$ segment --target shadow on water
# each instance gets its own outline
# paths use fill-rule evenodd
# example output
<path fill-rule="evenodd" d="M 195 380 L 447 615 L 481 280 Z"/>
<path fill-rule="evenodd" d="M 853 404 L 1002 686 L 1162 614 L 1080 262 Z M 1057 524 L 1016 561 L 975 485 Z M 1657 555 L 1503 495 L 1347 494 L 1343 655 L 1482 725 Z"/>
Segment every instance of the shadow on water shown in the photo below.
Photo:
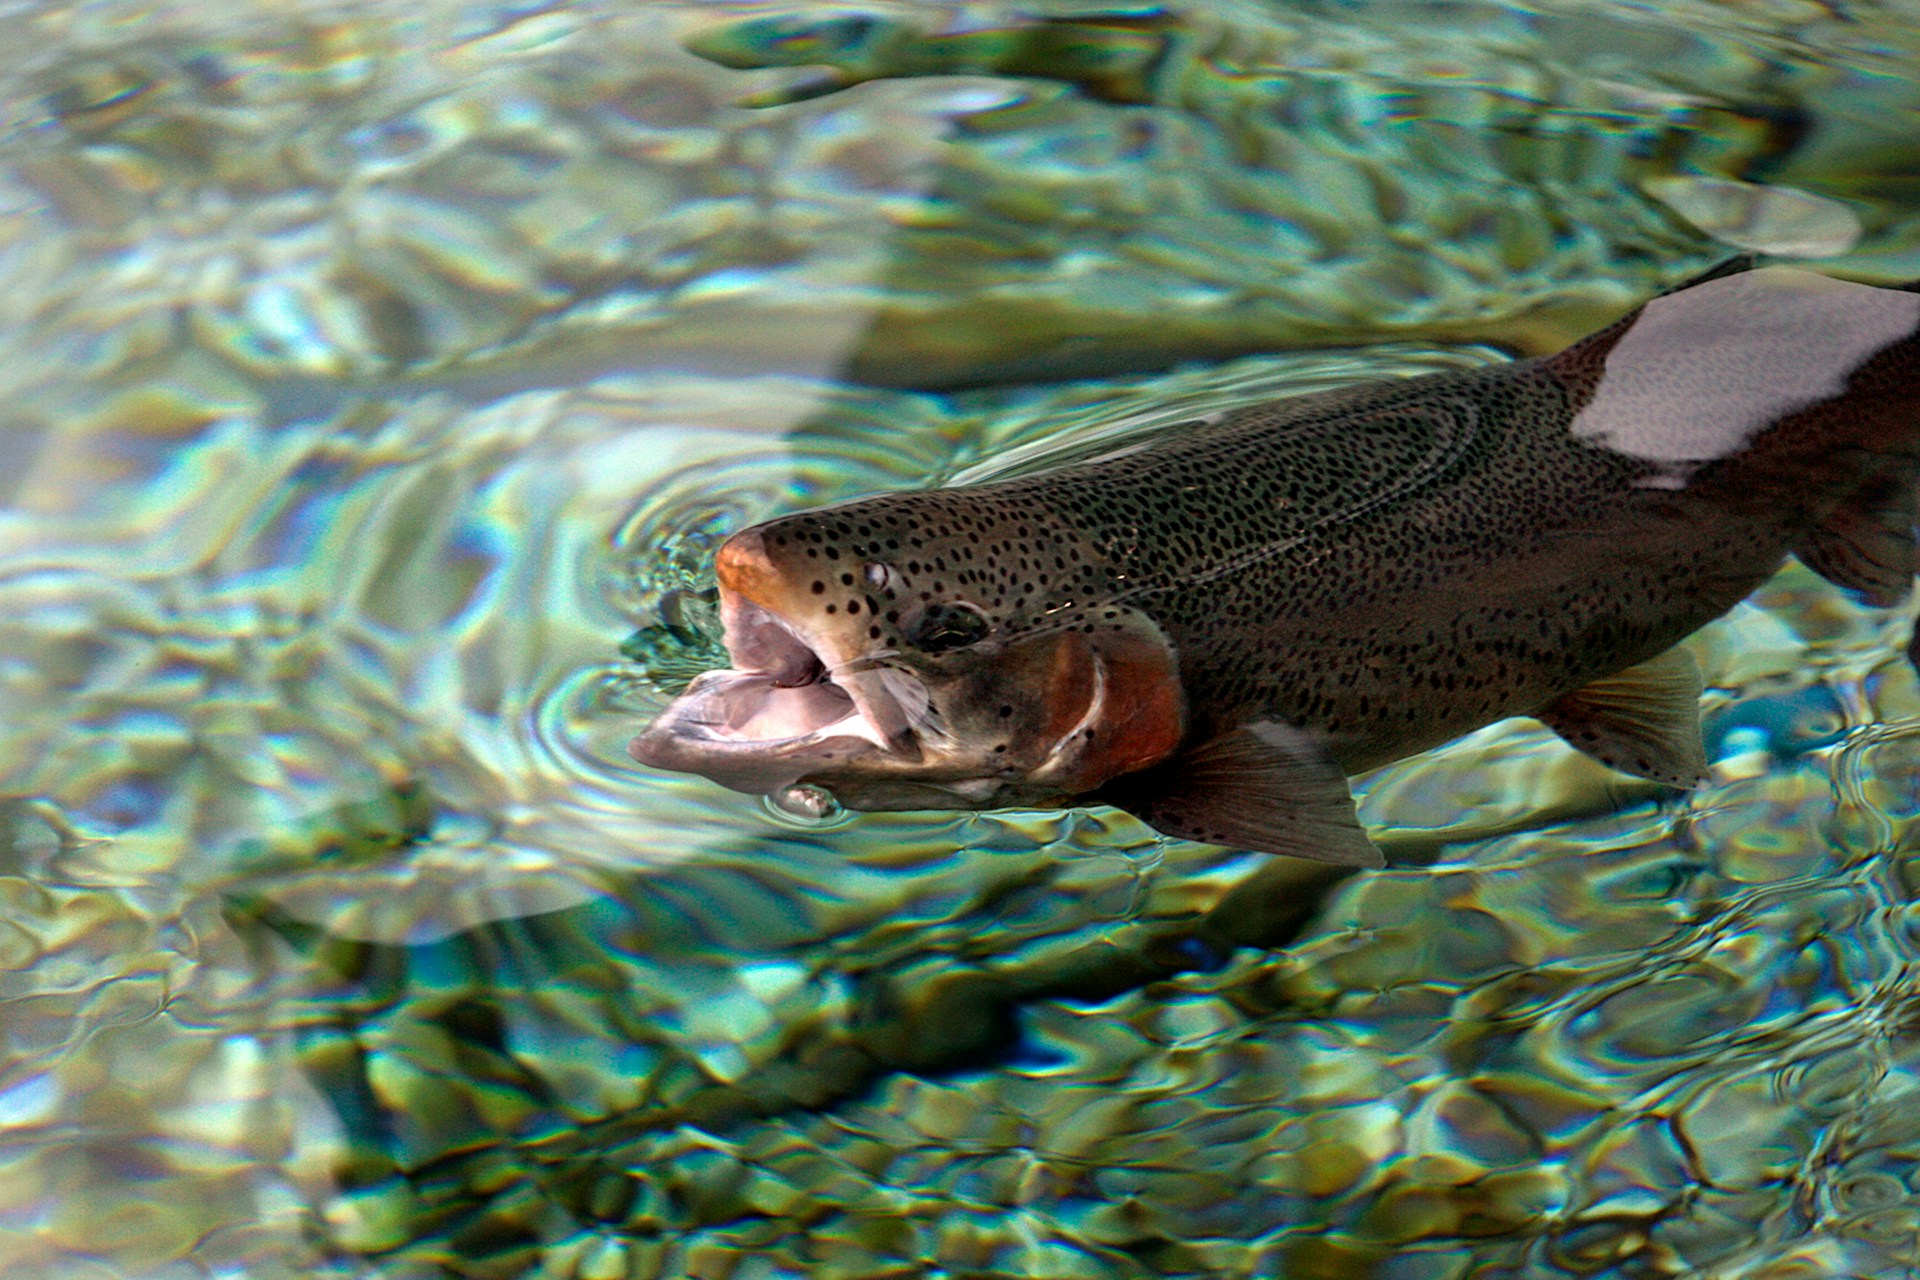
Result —
<path fill-rule="evenodd" d="M 1040 1000 L 1096 1005 L 1182 973 L 1219 970 L 1237 949 L 1283 947 L 1304 927 L 1348 870 L 1272 859 L 1218 893 L 1212 906 L 1182 918 L 1099 924 L 1067 935 L 1036 956 L 998 952 L 1011 901 L 1054 893 L 1051 867 L 993 886 L 941 918 L 919 921 L 931 945 L 887 934 L 842 938 L 791 936 L 769 949 L 716 941 L 710 926 L 750 869 L 694 866 L 639 875 L 601 874 L 602 896 L 572 909 L 485 924 L 417 947 L 352 940 L 296 918 L 267 897 L 230 896 L 224 915 L 265 969 L 288 972 L 298 996 L 280 1010 L 301 1068 L 335 1113 L 345 1144 L 336 1173 L 343 1198 L 381 1198 L 385 1236 L 373 1253 L 446 1250 L 459 1274 L 505 1274 L 536 1261 L 536 1249 L 598 1224 L 649 1231 L 634 1201 L 675 1176 L 652 1162 L 646 1140 L 686 1130 L 726 1144 L 759 1119 L 830 1117 L 849 1104 L 868 1102 L 891 1074 L 938 1079 L 1044 1060 L 1046 1050 L 1023 1030 L 1023 1009 Z M 399 847 L 430 836 L 429 800 L 415 789 L 401 792 L 402 821 L 368 824 L 368 808 L 333 815 L 346 845 Z M 570 1105 L 555 1075 L 589 1062 L 631 1075 L 632 1104 L 616 1114 L 586 1115 Z M 752 1211 L 735 1196 L 676 1207 L 683 1228 Z M 657 965 L 679 966 L 687 1007 L 663 1006 Z M 780 993 L 740 988 L 738 977 L 776 968 L 786 976 Z M 706 965 L 718 987 L 684 979 Z M 1283 999 L 1248 1016 L 1286 1016 Z M 683 909 L 694 900 L 708 906 L 706 920 Z"/>

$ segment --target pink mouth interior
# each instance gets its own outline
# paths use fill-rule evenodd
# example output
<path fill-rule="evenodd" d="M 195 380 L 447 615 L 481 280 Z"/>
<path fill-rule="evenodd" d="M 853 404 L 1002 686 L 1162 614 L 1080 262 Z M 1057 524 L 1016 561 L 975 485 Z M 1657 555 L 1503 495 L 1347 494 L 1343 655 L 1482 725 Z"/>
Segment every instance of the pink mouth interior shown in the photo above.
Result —
<path fill-rule="evenodd" d="M 668 715 L 677 725 L 715 743 L 738 745 L 781 742 L 839 734 L 874 739 L 874 734 L 854 693 L 834 680 L 826 663 L 784 617 L 729 592 L 723 594 L 725 641 L 734 668 L 702 676 Z"/>
<path fill-rule="evenodd" d="M 819 679 L 791 686 L 764 672 L 735 672 L 719 673 L 721 682 L 703 694 L 701 715 L 690 719 L 713 737 L 748 742 L 768 742 L 807 737 L 859 715 L 847 691 L 825 678 L 823 669 Z"/>

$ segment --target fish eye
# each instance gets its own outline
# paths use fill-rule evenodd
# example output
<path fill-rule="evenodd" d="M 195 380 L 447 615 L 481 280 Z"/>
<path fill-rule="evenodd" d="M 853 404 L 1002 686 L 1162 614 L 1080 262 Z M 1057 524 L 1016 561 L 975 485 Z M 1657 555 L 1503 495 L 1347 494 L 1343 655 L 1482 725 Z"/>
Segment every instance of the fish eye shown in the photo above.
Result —
<path fill-rule="evenodd" d="M 977 607 L 965 602 L 944 602 L 929 605 L 905 625 L 902 639 L 921 652 L 932 654 L 948 652 L 970 646 L 985 638 L 991 629 L 990 623 Z"/>

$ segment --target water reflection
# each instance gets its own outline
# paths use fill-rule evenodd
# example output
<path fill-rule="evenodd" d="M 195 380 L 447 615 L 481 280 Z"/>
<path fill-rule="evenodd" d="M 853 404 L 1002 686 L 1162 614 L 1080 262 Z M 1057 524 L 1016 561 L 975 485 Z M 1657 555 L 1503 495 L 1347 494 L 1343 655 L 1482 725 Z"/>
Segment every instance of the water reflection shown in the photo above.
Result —
<path fill-rule="evenodd" d="M 1920 709 L 1898 619 L 1789 572 L 1704 640 L 1717 788 L 1668 808 L 1520 727 L 1371 780 L 1364 815 L 1395 849 L 1439 863 L 1327 889 L 1232 852 L 1168 843 L 1114 813 L 883 818 L 801 828 L 699 783 L 640 774 L 621 749 L 703 638 L 708 548 L 739 522 L 839 497 L 1006 471 L 1235 398 L 1496 358 L 1459 340 L 1542 347 L 1723 255 L 1712 233 L 1770 225 L 1780 187 L 1847 202 L 1865 228 L 1847 269 L 1913 275 L 1910 31 L 1794 10 L 1792 36 L 1754 7 L 1694 6 L 1681 21 L 1523 7 L 1203 6 L 991 15 L 934 6 L 842 16 L 788 6 L 417 6 L 406 14 L 162 9 L 93 0 L 0 26 L 0 707 L 0 1262 L 32 1277 L 1023 1275 L 1687 1274 L 1709 1268 L 1828 1275 L 1913 1265 L 1912 743 Z M 1336 350 L 1139 377 L 1138 370 L 1309 345 Z"/>

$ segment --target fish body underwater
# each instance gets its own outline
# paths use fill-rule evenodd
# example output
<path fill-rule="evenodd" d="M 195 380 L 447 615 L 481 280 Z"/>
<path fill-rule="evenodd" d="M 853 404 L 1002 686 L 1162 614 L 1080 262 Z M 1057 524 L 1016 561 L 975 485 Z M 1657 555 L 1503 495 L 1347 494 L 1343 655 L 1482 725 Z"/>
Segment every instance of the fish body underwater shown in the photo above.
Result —
<path fill-rule="evenodd" d="M 779 518 L 733 535 L 716 560 L 730 670 L 703 674 L 630 747 L 637 760 L 761 794 L 816 784 L 855 810 L 976 809 L 1114 804 L 1166 834 L 1352 866 L 1382 861 L 1358 822 L 1346 779 L 1508 716 L 1534 716 L 1603 764 L 1682 788 L 1703 779 L 1698 672 L 1677 642 L 1733 607 L 1793 555 L 1876 605 L 1904 598 L 1914 572 L 1914 486 L 1920 460 L 1920 293 L 1838 281 L 1803 269 L 1732 265 L 1658 299 L 1555 356 L 1278 400 L 1168 429 L 1091 461 L 977 486 L 888 494 Z"/>

